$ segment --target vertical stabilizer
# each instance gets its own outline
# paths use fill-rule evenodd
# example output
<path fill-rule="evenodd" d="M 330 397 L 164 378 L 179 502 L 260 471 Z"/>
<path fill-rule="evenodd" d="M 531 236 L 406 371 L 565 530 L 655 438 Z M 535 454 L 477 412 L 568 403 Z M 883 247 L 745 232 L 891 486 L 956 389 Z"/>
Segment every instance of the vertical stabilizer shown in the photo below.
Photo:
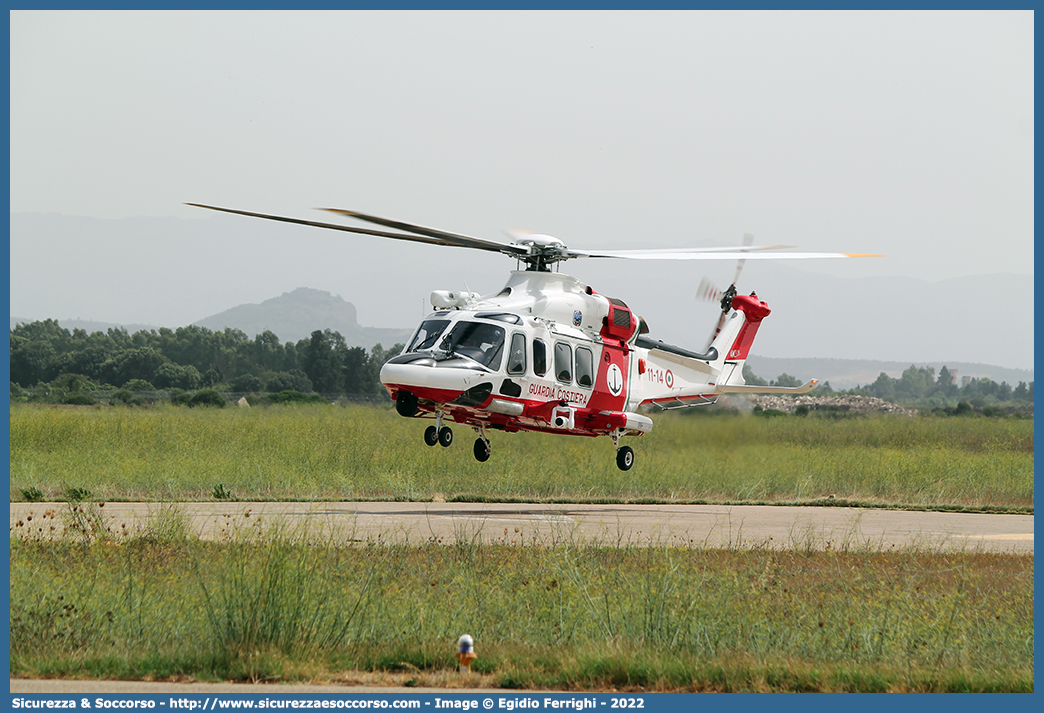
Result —
<path fill-rule="evenodd" d="M 753 293 L 749 295 L 737 295 L 732 297 L 730 307 L 734 310 L 717 336 L 714 345 L 723 359 L 721 377 L 718 382 L 720 386 L 733 385 L 740 386 L 745 383 L 742 375 L 744 363 L 747 357 L 762 320 L 771 313 L 768 305 Z"/>
<path fill-rule="evenodd" d="M 742 361 L 746 359 L 761 322 L 771 311 L 766 303 L 760 300 L 754 292 L 749 295 L 737 295 L 732 299 L 732 308 L 743 313 L 745 318 L 736 338 L 725 356 L 728 361 Z"/>

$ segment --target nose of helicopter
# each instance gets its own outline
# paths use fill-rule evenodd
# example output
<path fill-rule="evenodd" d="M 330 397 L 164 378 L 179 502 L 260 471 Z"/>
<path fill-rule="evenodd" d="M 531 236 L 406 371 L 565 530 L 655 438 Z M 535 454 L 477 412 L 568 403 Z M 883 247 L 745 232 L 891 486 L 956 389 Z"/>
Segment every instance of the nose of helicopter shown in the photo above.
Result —
<path fill-rule="evenodd" d="M 458 367 L 438 367 L 434 359 L 425 357 L 404 363 L 397 360 L 390 361 L 382 367 L 379 377 L 381 382 L 391 394 L 405 389 L 419 398 L 432 400 L 438 403 L 444 403 L 454 400 L 484 377 L 488 378 L 488 374 L 482 370 Z"/>

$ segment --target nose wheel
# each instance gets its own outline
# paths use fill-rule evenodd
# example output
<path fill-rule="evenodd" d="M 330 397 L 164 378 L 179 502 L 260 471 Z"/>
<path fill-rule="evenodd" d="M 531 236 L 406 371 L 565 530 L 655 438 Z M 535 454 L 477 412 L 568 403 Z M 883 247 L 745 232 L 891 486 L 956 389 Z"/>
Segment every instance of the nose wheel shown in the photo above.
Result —
<path fill-rule="evenodd" d="M 425 444 L 429 446 L 434 446 L 438 443 L 444 447 L 449 447 L 453 441 L 453 435 L 452 430 L 448 427 L 437 428 L 436 426 L 429 426 L 425 431 L 423 437 Z"/>
<path fill-rule="evenodd" d="M 424 432 L 423 437 L 425 444 L 429 446 L 434 446 L 438 443 L 444 447 L 449 447 L 453 441 L 453 435 L 452 430 L 448 427 L 443 425 L 443 414 L 439 411 L 436 416 L 436 424 L 427 427 Z"/>
<path fill-rule="evenodd" d="M 435 446 L 439 441 L 438 429 L 432 425 L 425 430 L 423 438 L 426 445 L 431 446 Z"/>

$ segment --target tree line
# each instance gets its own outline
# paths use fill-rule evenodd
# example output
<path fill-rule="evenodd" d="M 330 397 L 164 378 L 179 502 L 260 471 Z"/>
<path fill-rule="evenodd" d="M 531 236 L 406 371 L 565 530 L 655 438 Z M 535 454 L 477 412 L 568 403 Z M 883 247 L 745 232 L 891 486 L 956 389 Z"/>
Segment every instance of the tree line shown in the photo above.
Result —
<path fill-rule="evenodd" d="M 10 333 L 10 377 L 13 397 L 31 389 L 43 397 L 108 388 L 135 392 L 163 390 L 185 393 L 202 389 L 242 393 L 279 393 L 283 391 L 377 397 L 385 393 L 378 377 L 383 363 L 403 349 L 400 343 L 385 350 L 379 343 L 369 350 L 348 346 L 339 331 L 314 330 L 308 339 L 284 343 L 269 329 L 250 339 L 243 331 L 229 327 L 221 331 L 195 326 L 134 332 L 119 327 L 90 333 L 82 329 L 67 330 L 51 319 L 17 325 Z M 834 391 L 828 382 L 817 387 L 815 395 L 846 394 L 873 396 L 895 403 L 929 409 L 953 409 L 962 403 L 979 410 L 1005 406 L 1033 406 L 1034 382 L 1019 382 L 1015 387 L 980 377 L 958 386 L 952 372 L 944 365 L 936 375 L 934 368 L 910 366 L 898 379 L 883 373 L 872 383 L 845 391 Z M 745 364 L 744 375 L 747 384 L 797 386 L 803 381 L 785 373 L 770 382 L 758 377 Z"/>
<path fill-rule="evenodd" d="M 269 329 L 251 339 L 243 331 L 229 327 L 221 331 L 195 326 L 128 333 L 124 328 L 111 328 L 104 332 L 62 328 L 55 319 L 17 325 L 10 333 L 10 375 L 12 392 L 45 386 L 72 391 L 118 388 L 136 392 L 161 390 L 192 391 L 203 388 L 243 393 L 296 391 L 310 393 L 376 396 L 384 393 L 378 374 L 385 361 L 403 349 L 400 343 L 386 350 L 379 343 L 369 350 L 348 346 L 339 331 L 314 330 L 308 338 L 295 342 L 283 342 Z"/>

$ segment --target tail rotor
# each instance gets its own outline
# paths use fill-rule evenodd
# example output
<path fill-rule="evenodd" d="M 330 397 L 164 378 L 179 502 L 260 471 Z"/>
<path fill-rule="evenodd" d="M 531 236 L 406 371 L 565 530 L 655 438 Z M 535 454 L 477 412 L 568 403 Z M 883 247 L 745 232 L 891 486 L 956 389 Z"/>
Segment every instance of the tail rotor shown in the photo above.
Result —
<path fill-rule="evenodd" d="M 711 344 L 718 335 L 723 327 L 732 303 L 732 299 L 737 293 L 736 286 L 746 261 L 744 258 L 737 261 L 737 268 L 730 286 L 725 290 L 720 290 L 706 278 L 702 279 L 697 289 L 696 297 L 697 301 L 716 302 L 720 304 L 722 312 L 714 331 L 709 340 L 707 346 Z M 748 247 L 752 245 L 755 237 L 747 232 L 744 236 L 743 247 Z"/>

